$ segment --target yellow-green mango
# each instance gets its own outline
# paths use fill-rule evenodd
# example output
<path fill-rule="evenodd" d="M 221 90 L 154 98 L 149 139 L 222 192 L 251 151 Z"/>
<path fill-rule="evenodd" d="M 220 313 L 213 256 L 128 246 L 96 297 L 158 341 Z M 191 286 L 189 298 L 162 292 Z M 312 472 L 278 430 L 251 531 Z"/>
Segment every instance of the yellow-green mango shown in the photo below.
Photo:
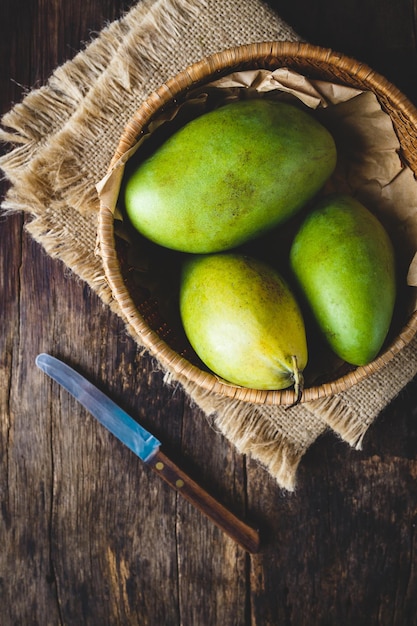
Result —
<path fill-rule="evenodd" d="M 353 365 L 365 365 L 377 356 L 386 338 L 392 318 L 396 295 L 396 283 L 394 251 L 389 236 L 379 220 L 362 204 L 348 195 L 337 194 L 326 197 L 306 217 L 294 239 L 290 253 L 290 263 L 303 293 L 319 326 L 332 350 L 342 359 Z"/>
<path fill-rule="evenodd" d="M 335 167 L 336 149 L 332 136 L 311 114 L 294 105 L 262 99 L 253 99 L 226 104 L 189 122 L 171 136 L 131 173 L 127 177 L 124 195 L 126 213 L 134 227 L 143 235 L 159 245 L 184 252 L 209 253 L 230 249 L 258 235 L 284 221 L 296 212 L 320 189 Z"/>
<path fill-rule="evenodd" d="M 304 323 L 300 309 L 288 285 L 274 269 L 256 259 L 239 254 L 227 252 L 207 255 L 192 255 L 184 264 L 180 289 L 180 310 L 184 329 L 193 348 L 207 367 L 223 379 L 237 385 L 257 389 L 284 389 L 293 385 L 298 396 L 302 390 L 302 373 L 307 361 L 307 349 Z"/>

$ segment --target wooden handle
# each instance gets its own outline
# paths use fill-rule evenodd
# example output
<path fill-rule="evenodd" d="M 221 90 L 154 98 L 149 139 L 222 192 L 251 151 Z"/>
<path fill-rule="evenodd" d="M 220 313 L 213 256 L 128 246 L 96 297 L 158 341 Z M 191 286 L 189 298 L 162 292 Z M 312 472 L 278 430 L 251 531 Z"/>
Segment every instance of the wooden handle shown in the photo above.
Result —
<path fill-rule="evenodd" d="M 153 470 L 159 475 L 173 488 L 185 498 L 194 505 L 221 529 L 246 550 L 251 553 L 255 553 L 259 551 L 260 541 L 258 531 L 245 523 L 236 517 L 205 491 L 177 466 L 163 452 L 158 451 L 151 459 L 148 463 Z"/>

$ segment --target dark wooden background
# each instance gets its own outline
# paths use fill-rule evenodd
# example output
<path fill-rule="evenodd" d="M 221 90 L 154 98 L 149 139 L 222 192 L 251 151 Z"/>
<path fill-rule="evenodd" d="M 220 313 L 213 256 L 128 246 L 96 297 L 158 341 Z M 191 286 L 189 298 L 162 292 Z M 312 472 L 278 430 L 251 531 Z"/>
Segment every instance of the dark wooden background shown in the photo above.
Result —
<path fill-rule="evenodd" d="M 356 452 L 330 434 L 315 443 L 301 463 L 296 494 L 284 494 L 260 466 L 242 457 L 214 430 L 180 392 L 166 388 L 150 357 L 139 357 L 119 320 L 58 261 L 53 261 L 25 234 L 22 214 L 0 217 L 1 293 L 0 344 L 0 623 L 4 626 L 54 625 L 141 626 L 290 626 L 417 625 L 417 380 L 413 381 L 380 416 L 365 438 L 363 451 Z M 260 554 L 251 558 L 189 505 L 180 499 L 72 400 L 34 368 L 35 355 L 44 350 L 69 358 L 164 440 L 169 451 L 233 510 L 257 520 L 263 529 L 264 547 Z M 410 0 L 277 0 L 270 3 L 307 41 L 340 50 L 368 63 L 392 81 L 417 104 L 416 1 Z M 43 83 L 58 63 L 73 56 L 88 37 L 133 4 L 122 0 L 0 0 L 1 111 L 5 113 L 26 89 Z"/>

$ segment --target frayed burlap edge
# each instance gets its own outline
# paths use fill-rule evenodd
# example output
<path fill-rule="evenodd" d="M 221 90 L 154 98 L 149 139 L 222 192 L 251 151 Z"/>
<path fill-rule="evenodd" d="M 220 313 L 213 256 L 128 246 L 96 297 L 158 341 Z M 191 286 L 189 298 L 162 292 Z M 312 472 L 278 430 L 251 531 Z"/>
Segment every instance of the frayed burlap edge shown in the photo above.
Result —
<path fill-rule="evenodd" d="M 329 430 L 358 451 L 362 449 L 364 438 L 369 428 L 381 411 L 388 406 L 417 374 L 417 334 L 411 342 L 386 365 L 373 375 L 342 393 L 330 397 L 304 403 L 292 408 L 265 406 L 256 406 L 240 401 L 229 401 L 226 408 L 223 398 L 191 386 L 187 381 L 181 381 L 191 396 L 207 415 L 212 417 L 214 423 L 221 433 L 231 440 L 240 452 L 249 454 L 267 469 L 281 487 L 289 491 L 294 491 L 296 487 L 296 471 L 305 452 L 319 436 Z"/>
<path fill-rule="evenodd" d="M 345 441 L 358 450 L 362 449 L 364 437 L 369 427 L 377 416 L 388 406 L 417 374 L 417 334 L 412 340 L 385 365 L 371 376 L 340 394 L 324 399 L 306 403 L 307 408 L 320 417 L 336 433 Z"/>

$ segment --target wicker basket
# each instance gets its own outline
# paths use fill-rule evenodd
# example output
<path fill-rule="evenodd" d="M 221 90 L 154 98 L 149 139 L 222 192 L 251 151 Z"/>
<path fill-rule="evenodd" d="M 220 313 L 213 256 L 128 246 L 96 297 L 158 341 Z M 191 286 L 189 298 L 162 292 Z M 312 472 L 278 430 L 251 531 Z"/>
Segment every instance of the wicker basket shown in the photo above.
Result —
<path fill-rule="evenodd" d="M 263 42 L 236 47 L 213 55 L 191 66 L 164 84 L 141 106 L 125 128 L 109 168 L 132 147 L 152 120 L 165 108 L 173 103 L 181 100 L 189 90 L 236 71 L 251 69 L 275 70 L 280 67 L 286 67 L 310 78 L 317 78 L 374 92 L 383 110 L 389 114 L 401 146 L 401 159 L 417 176 L 417 109 L 392 84 L 365 65 L 333 51 L 302 43 L 282 42 Z M 98 239 L 106 276 L 113 295 L 130 325 L 138 335 L 141 343 L 158 359 L 162 366 L 181 380 L 191 381 L 205 391 L 236 399 L 259 404 L 288 405 L 294 401 L 293 390 L 273 391 L 263 391 L 238 387 L 223 382 L 197 362 L 190 353 L 187 345 L 182 345 L 181 333 L 169 325 L 161 314 L 158 299 L 146 299 L 138 304 L 138 299 L 133 297 L 122 269 L 123 262 L 116 242 L 113 212 L 102 203 L 99 216 Z M 343 391 L 374 373 L 391 360 L 395 354 L 411 341 L 417 329 L 417 313 L 413 313 L 403 325 L 395 338 L 374 361 L 367 365 L 353 369 L 335 379 L 305 388 L 302 401 L 307 401 L 331 395 Z"/>

